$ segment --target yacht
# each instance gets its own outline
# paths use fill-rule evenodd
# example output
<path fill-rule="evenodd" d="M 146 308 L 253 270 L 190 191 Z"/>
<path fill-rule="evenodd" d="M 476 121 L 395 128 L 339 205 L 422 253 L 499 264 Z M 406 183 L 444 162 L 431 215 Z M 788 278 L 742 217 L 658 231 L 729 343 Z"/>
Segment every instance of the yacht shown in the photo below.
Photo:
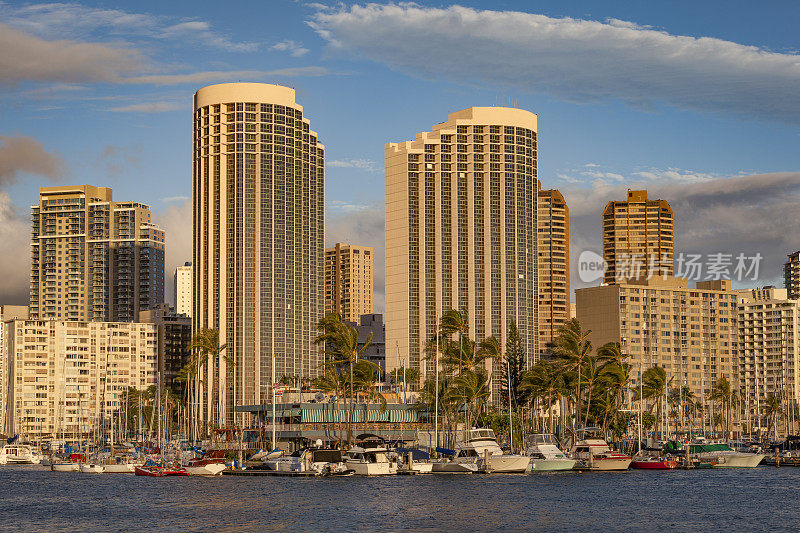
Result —
<path fill-rule="evenodd" d="M 584 437 L 576 441 L 571 450 L 570 454 L 572 458 L 578 460 L 580 465 L 590 470 L 601 471 L 623 471 L 627 470 L 632 460 L 631 456 L 618 452 L 612 450 L 604 439 L 598 435 L 586 434 L 591 430 L 579 430 L 579 433 L 584 431 Z M 599 429 L 593 428 L 594 432 L 599 432 Z"/>
<path fill-rule="evenodd" d="M 81 473 L 100 474 L 104 473 L 104 466 L 99 463 L 81 463 L 79 469 Z"/>
<path fill-rule="evenodd" d="M 398 464 L 387 456 L 388 449 L 381 443 L 372 441 L 365 441 L 349 449 L 346 454 L 345 463 L 347 469 L 351 470 L 357 475 L 365 475 L 369 476 L 378 475 L 392 475 L 397 474 Z"/>
<path fill-rule="evenodd" d="M 701 443 L 697 444 L 689 444 L 688 449 L 689 454 L 703 462 L 707 462 L 712 464 L 714 468 L 755 468 L 760 464 L 765 455 L 760 453 L 745 453 L 736 451 L 726 444 L 722 443 Z"/>
<path fill-rule="evenodd" d="M 51 462 L 50 468 L 52 472 L 80 472 L 80 464 L 77 462 L 55 460 Z"/>
<path fill-rule="evenodd" d="M 6 444 L 0 451 L 0 465 L 11 464 L 40 464 L 42 458 L 30 445 L 16 444 Z"/>
<path fill-rule="evenodd" d="M 317 448 L 302 448 L 289 455 L 265 459 L 264 464 L 267 469 L 282 472 L 310 472 L 320 476 L 333 475 L 345 475 L 351 473 L 346 465 L 341 450 L 319 447 Z"/>
<path fill-rule="evenodd" d="M 482 428 L 469 430 L 464 441 L 457 443 L 455 449 L 455 456 L 452 463 L 459 464 L 475 464 L 480 471 L 502 473 L 522 473 L 529 470 L 531 462 L 530 457 L 512 454 L 504 454 L 497 442 L 493 429 Z M 484 463 L 488 457 L 488 464 Z"/>
<path fill-rule="evenodd" d="M 554 435 L 547 433 L 539 433 L 537 434 L 531 434 L 526 436 L 526 453 L 531 459 L 532 470 L 539 471 L 557 471 L 572 470 L 577 460 L 568 458 L 558 447 L 557 441 Z"/>

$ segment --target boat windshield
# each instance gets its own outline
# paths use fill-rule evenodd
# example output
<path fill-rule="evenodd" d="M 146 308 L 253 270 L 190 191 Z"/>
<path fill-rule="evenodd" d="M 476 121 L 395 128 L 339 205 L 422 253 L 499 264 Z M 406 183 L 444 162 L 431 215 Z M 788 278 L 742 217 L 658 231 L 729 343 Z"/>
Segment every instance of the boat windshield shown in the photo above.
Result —
<path fill-rule="evenodd" d="M 313 462 L 342 462 L 341 454 L 340 450 L 315 450 L 313 453 Z"/>
<path fill-rule="evenodd" d="M 538 445 L 545 444 L 558 445 L 554 435 L 550 434 L 534 434 L 532 435 L 528 435 L 527 440 L 528 446 Z"/>
<path fill-rule="evenodd" d="M 495 440 L 495 435 L 492 429 L 475 429 L 469 431 L 468 439 L 469 441 L 480 440 Z"/>

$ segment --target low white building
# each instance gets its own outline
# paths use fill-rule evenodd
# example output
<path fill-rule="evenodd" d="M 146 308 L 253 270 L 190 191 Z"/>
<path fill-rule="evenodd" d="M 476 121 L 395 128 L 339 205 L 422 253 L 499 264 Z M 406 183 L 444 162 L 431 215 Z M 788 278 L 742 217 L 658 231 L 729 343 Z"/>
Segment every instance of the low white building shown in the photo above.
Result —
<path fill-rule="evenodd" d="M 7 400 L 4 415 L 7 435 L 20 434 L 25 441 L 40 442 L 52 439 L 77 440 L 108 431 L 112 414 L 124 405 L 124 392 L 129 386 L 142 391 L 156 384 L 157 352 L 156 326 L 152 324 L 128 323 L 11 320 L 3 323 L 5 339 L 5 356 L 7 364 Z"/>

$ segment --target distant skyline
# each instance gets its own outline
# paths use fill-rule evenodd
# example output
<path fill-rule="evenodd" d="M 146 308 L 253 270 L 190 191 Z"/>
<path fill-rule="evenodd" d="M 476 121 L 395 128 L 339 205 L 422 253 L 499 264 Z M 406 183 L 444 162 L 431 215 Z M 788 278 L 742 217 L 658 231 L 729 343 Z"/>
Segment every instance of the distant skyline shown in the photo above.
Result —
<path fill-rule="evenodd" d="M 600 216 L 607 201 L 624 199 L 626 188 L 647 188 L 650 199 L 665 198 L 675 211 L 675 252 L 763 254 L 759 284 L 780 284 L 785 254 L 800 249 L 800 42 L 796 28 L 800 5 L 788 2 L 645 3 L 609 2 L 480 2 L 355 5 L 286 2 L 243 2 L 230 6 L 177 2 L 0 3 L 0 166 L 0 304 L 27 304 L 30 251 L 30 205 L 37 202 L 39 186 L 85 184 L 113 187 L 115 199 L 146 202 L 167 235 L 167 276 L 191 257 L 191 95 L 203 85 L 231 81 L 256 81 L 292 86 L 326 149 L 326 241 L 367 245 L 375 248 L 375 312 L 383 311 L 383 143 L 407 140 L 455 111 L 473 106 L 505 105 L 530 110 L 539 116 L 539 177 L 543 188 L 561 189 L 571 212 L 571 257 L 575 260 L 583 249 L 601 251 Z M 582 287 L 573 264 L 573 288 Z"/>

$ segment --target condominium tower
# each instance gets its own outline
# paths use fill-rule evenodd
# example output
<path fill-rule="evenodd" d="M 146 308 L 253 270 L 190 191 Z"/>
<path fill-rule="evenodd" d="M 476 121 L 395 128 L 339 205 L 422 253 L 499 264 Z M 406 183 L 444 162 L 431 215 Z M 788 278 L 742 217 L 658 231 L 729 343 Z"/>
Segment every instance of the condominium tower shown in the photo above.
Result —
<path fill-rule="evenodd" d="M 177 267 L 174 276 L 175 312 L 180 315 L 192 316 L 192 282 L 193 278 L 192 273 L 192 262 L 187 262 L 183 265 Z"/>
<path fill-rule="evenodd" d="M 628 190 L 627 201 L 612 201 L 607 204 L 603 213 L 603 257 L 607 264 L 604 279 L 605 283 L 612 283 L 645 278 L 651 276 L 674 276 L 673 229 L 673 213 L 668 203 L 663 200 L 649 200 L 646 191 L 638 191 Z"/>
<path fill-rule="evenodd" d="M 4 415 L 6 407 L 6 400 L 8 385 L 8 380 L 7 371 L 9 363 L 7 360 L 8 355 L 5 346 L 6 343 L 5 330 L 3 322 L 15 319 L 28 319 L 28 307 L 24 306 L 1 305 L 0 308 L 0 435 L 6 435 L 5 426 L 6 417 Z"/>
<path fill-rule="evenodd" d="M 420 369 L 423 382 L 434 370 L 433 362 L 425 360 L 425 345 L 437 331 L 439 319 L 446 310 L 455 309 L 467 313 L 471 338 L 479 340 L 494 335 L 504 347 L 510 320 L 516 321 L 530 364 L 538 354 L 537 277 L 537 115 L 524 110 L 500 107 L 474 107 L 450 114 L 448 121 L 434 126 L 431 132 L 418 133 L 413 141 L 385 144 L 386 325 L 387 372 L 406 363 Z M 497 379 L 492 390 L 497 391 Z"/>
<path fill-rule="evenodd" d="M 131 322 L 137 319 L 139 311 L 149 309 L 164 300 L 164 232 L 151 223 L 149 206 L 136 202 L 114 202 L 111 188 L 83 185 L 41 188 L 39 205 L 32 206 L 32 258 L 30 300 L 30 318 L 37 319 Z"/>
<path fill-rule="evenodd" d="M 800 250 L 788 255 L 788 260 L 784 266 L 784 287 L 787 291 L 787 297 L 791 299 L 800 299 Z"/>
<path fill-rule="evenodd" d="M 548 352 L 548 345 L 558 334 L 560 328 L 571 318 L 570 301 L 569 248 L 569 211 L 562 194 L 556 190 L 543 190 L 538 193 L 538 272 L 539 310 L 539 357 Z"/>
<path fill-rule="evenodd" d="M 216 365 L 207 366 L 205 421 L 232 421 L 232 405 L 259 404 L 269 400 L 275 359 L 274 376 L 310 377 L 317 374 L 321 360 L 319 349 L 313 345 L 318 320 L 324 316 L 324 149 L 295 99 L 295 90 L 277 85 L 250 83 L 232 83 L 207 86 L 194 95 L 193 166 L 194 274 L 193 329 L 210 328 L 219 330 L 220 342 L 228 345 Z"/>
<path fill-rule="evenodd" d="M 737 351 L 737 292 L 732 289 L 729 280 L 697 282 L 695 288 L 689 288 L 688 279 L 671 277 L 654 277 L 647 280 L 639 280 L 576 290 L 577 318 L 584 329 L 591 331 L 589 338 L 595 348 L 609 342 L 620 343 L 622 353 L 627 355 L 626 362 L 631 365 L 631 379 L 637 385 L 640 375 L 648 368 L 656 365 L 665 369 L 667 380 L 689 387 L 695 397 L 707 403 L 713 384 L 723 376 L 732 384 L 739 384 L 740 369 Z M 709 411 L 713 411 L 713 406 L 708 405 Z"/>
<path fill-rule="evenodd" d="M 368 247 L 337 243 L 334 247 L 325 249 L 325 313 L 336 312 L 342 315 L 344 320 L 358 323 L 361 315 L 373 313 L 373 248 Z"/>

